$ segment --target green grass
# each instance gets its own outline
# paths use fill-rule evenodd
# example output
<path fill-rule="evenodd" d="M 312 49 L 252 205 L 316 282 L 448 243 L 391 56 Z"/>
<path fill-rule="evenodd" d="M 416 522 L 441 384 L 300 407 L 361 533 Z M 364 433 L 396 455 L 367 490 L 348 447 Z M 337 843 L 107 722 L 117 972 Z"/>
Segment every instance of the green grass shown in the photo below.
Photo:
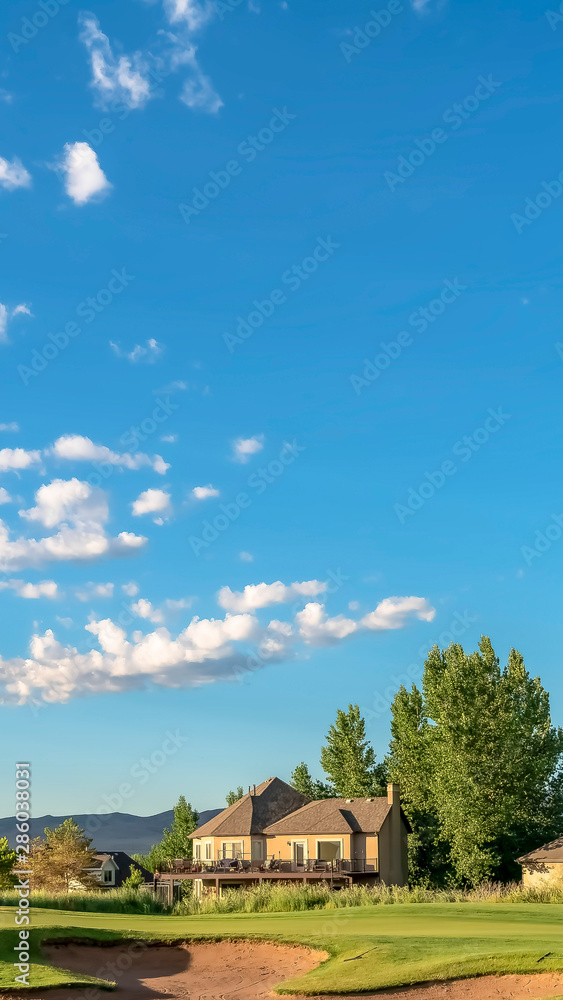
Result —
<path fill-rule="evenodd" d="M 35 966 L 29 982 L 39 986 L 76 982 L 76 977 L 51 969 L 40 961 L 39 939 L 57 936 L 119 938 L 188 939 L 253 938 L 304 944 L 326 950 L 331 958 L 305 976 L 280 987 L 277 992 L 308 994 L 365 991 L 421 981 L 497 973 L 521 973 L 563 971 L 563 904 L 467 903 L 426 903 L 281 913 L 214 914 L 194 916 L 73 913 L 41 909 L 33 911 Z M 0 909 L 0 929 L 2 956 L 12 960 L 6 936 L 14 938 L 12 909 Z M 13 968 L 0 965 L 0 988 L 13 987 Z"/>

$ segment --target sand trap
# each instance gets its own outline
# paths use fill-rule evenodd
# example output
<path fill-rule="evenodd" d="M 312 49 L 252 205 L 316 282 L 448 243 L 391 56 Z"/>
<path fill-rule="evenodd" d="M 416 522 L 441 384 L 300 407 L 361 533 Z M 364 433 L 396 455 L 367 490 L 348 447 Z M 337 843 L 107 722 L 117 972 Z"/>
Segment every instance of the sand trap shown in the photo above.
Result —
<path fill-rule="evenodd" d="M 70 943 L 45 946 L 44 950 L 49 962 L 58 967 L 114 981 L 118 986 L 113 993 L 93 987 L 71 987 L 42 990 L 27 990 L 0 994 L 1 1000 L 109 1000 L 112 995 L 118 1000 L 255 1000 L 272 996 L 272 987 L 315 968 L 327 955 L 301 947 L 290 947 L 261 942 L 235 941 L 184 943 L 166 946 L 137 941 L 118 945 L 105 945 Z M 541 1000 L 563 994 L 563 972 L 524 975 L 486 976 L 471 979 L 440 981 L 355 995 L 363 1000 Z M 308 1000 L 329 1000 L 326 996 Z M 330 1000 L 346 1000 L 332 995 Z"/>
<path fill-rule="evenodd" d="M 93 987 L 71 987 L 42 990 L 27 990 L 11 994 L 1 993 L 2 1000 L 76 1000 L 119 1000 L 152 1000 L 160 997 L 169 1000 L 220 1000 L 231 997 L 235 1000 L 254 1000 L 270 995 L 274 985 L 307 972 L 326 958 L 326 954 L 301 947 L 284 947 L 266 943 L 243 941 L 180 944 L 172 946 L 156 946 L 141 942 L 100 947 L 75 943 L 45 946 L 44 951 L 50 963 L 60 968 L 115 981 L 118 987 L 112 993 Z"/>
<path fill-rule="evenodd" d="M 435 981 L 428 983 L 383 990 L 376 993 L 355 994 L 363 1000 L 420 1000 L 538 1000 L 563 994 L 563 973 L 544 973 L 542 974 L 490 976 L 459 980 Z M 339 1000 L 339 997 L 323 997 L 310 997 L 306 1000 Z"/>

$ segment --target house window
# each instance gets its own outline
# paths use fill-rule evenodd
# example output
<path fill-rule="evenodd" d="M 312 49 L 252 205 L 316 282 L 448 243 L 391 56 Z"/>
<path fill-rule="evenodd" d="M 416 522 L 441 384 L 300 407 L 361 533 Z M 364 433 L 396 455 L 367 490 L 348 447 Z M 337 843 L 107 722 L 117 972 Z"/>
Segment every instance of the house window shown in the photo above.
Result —
<path fill-rule="evenodd" d="M 264 844 L 262 840 L 252 840 L 251 845 L 251 859 L 254 861 L 262 861 L 264 858 Z"/>
<path fill-rule="evenodd" d="M 201 860 L 201 843 L 197 843 L 195 844 L 194 853 L 194 858 L 197 862 Z"/>
<path fill-rule="evenodd" d="M 317 859 L 324 861 L 333 861 L 341 858 L 341 841 L 317 841 Z"/>
<path fill-rule="evenodd" d="M 103 879 L 104 883 L 108 883 L 113 882 L 113 872 L 110 870 L 105 870 L 103 873 Z"/>
<path fill-rule="evenodd" d="M 243 854 L 243 842 L 222 842 L 222 857 L 225 859 L 232 859 L 241 858 Z"/>
<path fill-rule="evenodd" d="M 210 842 L 206 842 L 205 845 L 205 860 L 207 861 L 212 860 L 212 843 Z"/>

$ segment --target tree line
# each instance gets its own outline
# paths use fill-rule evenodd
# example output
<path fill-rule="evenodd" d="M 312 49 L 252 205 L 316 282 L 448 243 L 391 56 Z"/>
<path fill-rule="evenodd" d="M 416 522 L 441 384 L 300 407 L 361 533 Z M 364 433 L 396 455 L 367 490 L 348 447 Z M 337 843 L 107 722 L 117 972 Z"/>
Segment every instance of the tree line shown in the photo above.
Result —
<path fill-rule="evenodd" d="M 350 705 L 347 712 L 340 710 L 321 750 L 320 762 L 327 780 L 314 780 L 303 761 L 292 773 L 292 785 L 311 798 L 383 795 L 387 780 L 400 784 L 402 807 L 414 831 L 409 838 L 409 868 L 411 884 L 474 886 L 485 880 L 506 882 L 521 877 L 516 858 L 563 833 L 563 729 L 552 724 L 548 694 L 538 677 L 529 676 L 521 654 L 513 649 L 502 669 L 489 638 L 483 636 L 476 652 L 467 654 L 459 643 L 442 650 L 433 646 L 425 663 L 421 687 L 399 688 L 391 708 L 391 739 L 385 760 L 379 765 L 365 731 L 365 722 L 357 705 Z"/>

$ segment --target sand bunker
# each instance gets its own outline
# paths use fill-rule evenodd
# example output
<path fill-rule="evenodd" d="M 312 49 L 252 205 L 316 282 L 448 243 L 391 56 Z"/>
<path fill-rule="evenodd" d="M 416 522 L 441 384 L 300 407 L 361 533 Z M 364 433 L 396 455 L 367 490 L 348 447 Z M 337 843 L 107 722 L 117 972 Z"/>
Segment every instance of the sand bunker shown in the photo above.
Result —
<path fill-rule="evenodd" d="M 71 987 L 42 990 L 26 990 L 12 995 L 20 1000 L 109 1000 L 113 996 L 120 1000 L 219 1000 L 231 997 L 235 1000 L 255 1000 L 270 995 L 275 985 L 315 968 L 327 955 L 300 947 L 284 947 L 266 943 L 246 941 L 203 942 L 168 946 L 157 946 L 139 942 L 101 947 L 78 944 L 45 945 L 44 951 L 50 963 L 60 968 L 115 981 L 118 986 L 113 993 L 93 987 Z M 2 1000 L 10 1000 L 10 994 L 2 993 Z"/>
<path fill-rule="evenodd" d="M 115 1000 L 256 1000 L 272 996 L 273 987 L 313 969 L 327 957 L 325 953 L 261 942 L 241 941 L 197 942 L 164 946 L 139 941 L 101 946 L 70 943 L 45 946 L 46 957 L 54 966 L 116 982 Z M 524 975 L 486 976 L 472 979 L 440 981 L 361 994 L 362 1000 L 541 1000 L 563 994 L 563 972 Z M 43 990 L 28 990 L 0 994 L 2 1000 L 110 1000 L 112 993 L 93 987 L 68 987 Z M 308 1000 L 328 1000 L 326 996 Z M 340 1000 L 333 995 L 329 1000 Z"/>

